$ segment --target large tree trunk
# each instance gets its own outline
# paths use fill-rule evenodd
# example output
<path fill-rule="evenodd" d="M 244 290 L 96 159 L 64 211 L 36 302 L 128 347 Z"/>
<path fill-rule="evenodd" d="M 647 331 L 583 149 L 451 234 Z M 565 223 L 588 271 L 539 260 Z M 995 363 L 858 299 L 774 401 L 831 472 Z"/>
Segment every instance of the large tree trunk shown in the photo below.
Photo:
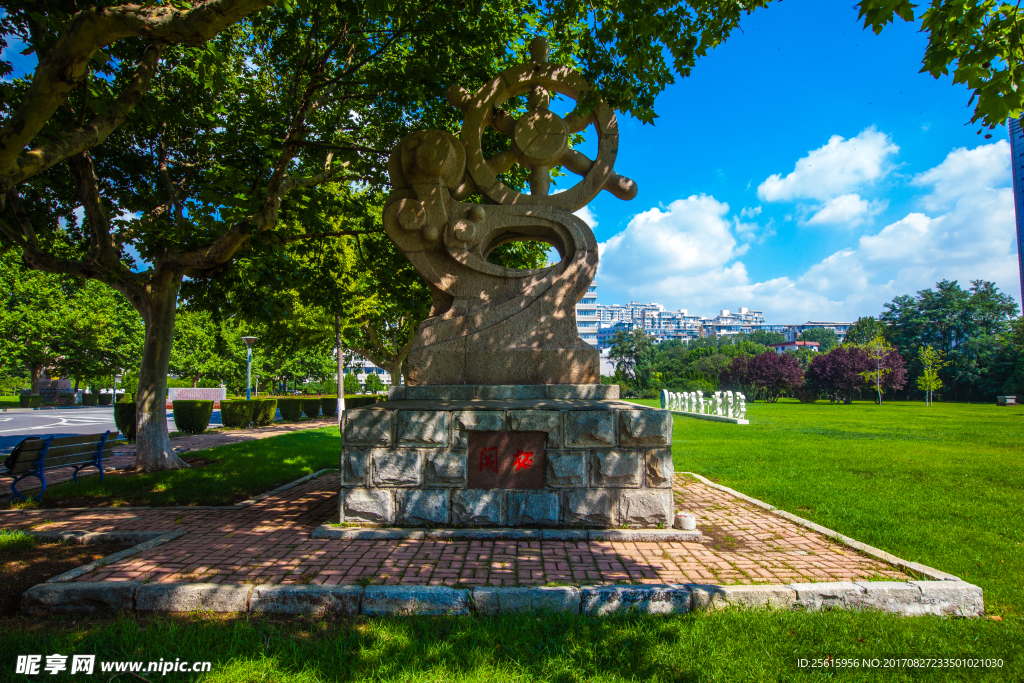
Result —
<path fill-rule="evenodd" d="M 344 366 L 341 331 L 340 324 L 340 317 L 337 313 L 335 316 L 335 326 L 337 365 L 337 413 L 339 421 L 341 420 L 345 409 L 344 390 Z"/>
<path fill-rule="evenodd" d="M 141 312 L 145 325 L 145 339 L 139 375 L 139 386 L 135 397 L 137 421 L 136 452 L 135 469 L 149 471 L 188 468 L 187 464 L 174 454 L 169 441 L 166 412 L 167 378 L 173 338 L 177 296 L 182 278 L 181 272 L 169 274 L 154 274 L 152 281 L 141 298 L 144 304 Z"/>
<path fill-rule="evenodd" d="M 29 366 L 31 381 L 30 395 L 39 395 L 39 380 L 42 368 L 40 365 L 31 365 Z"/>

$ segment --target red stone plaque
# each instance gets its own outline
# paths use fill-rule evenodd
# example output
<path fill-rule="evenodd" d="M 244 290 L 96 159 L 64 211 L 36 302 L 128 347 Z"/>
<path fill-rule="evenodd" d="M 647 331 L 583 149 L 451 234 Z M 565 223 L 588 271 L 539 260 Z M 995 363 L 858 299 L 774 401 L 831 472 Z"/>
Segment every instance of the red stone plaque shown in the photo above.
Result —
<path fill-rule="evenodd" d="M 546 433 L 538 431 L 522 432 L 487 431 L 469 431 L 468 436 L 469 450 L 467 463 L 468 471 L 468 487 L 472 489 L 544 489 L 546 461 L 545 453 Z"/>

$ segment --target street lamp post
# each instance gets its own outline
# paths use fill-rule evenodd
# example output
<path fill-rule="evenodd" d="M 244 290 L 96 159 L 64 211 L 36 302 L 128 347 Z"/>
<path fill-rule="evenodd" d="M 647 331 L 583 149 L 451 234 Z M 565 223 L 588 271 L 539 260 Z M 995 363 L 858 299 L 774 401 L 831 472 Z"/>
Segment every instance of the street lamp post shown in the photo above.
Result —
<path fill-rule="evenodd" d="M 246 396 L 247 401 L 251 399 L 251 370 L 252 348 L 258 338 L 249 336 L 245 336 L 241 338 L 247 344 L 247 373 Z"/>

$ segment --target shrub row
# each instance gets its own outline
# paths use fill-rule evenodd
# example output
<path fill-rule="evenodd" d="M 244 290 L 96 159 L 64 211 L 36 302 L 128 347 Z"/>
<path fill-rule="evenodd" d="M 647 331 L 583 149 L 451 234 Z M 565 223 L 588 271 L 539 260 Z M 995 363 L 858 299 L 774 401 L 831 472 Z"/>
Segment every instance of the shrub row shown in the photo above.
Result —
<path fill-rule="evenodd" d="M 239 400 L 224 400 L 220 402 L 222 423 L 225 427 L 238 428 L 244 428 L 252 424 L 259 426 L 265 426 L 272 423 L 278 407 L 278 399 L 270 398 L 265 399 Z"/>
<path fill-rule="evenodd" d="M 99 395 L 90 393 L 84 393 L 83 396 L 83 405 L 88 406 L 97 406 L 98 404 Z"/>
<path fill-rule="evenodd" d="M 111 405 L 113 401 L 113 395 L 108 393 L 106 394 L 98 394 L 98 404 L 104 406 Z"/>
<path fill-rule="evenodd" d="M 19 401 L 20 407 L 26 408 L 28 407 L 37 408 L 42 405 L 42 399 L 41 395 L 19 394 Z"/>
<path fill-rule="evenodd" d="M 119 402 L 114 405 L 114 413 L 115 423 L 120 433 L 124 435 L 127 440 L 133 442 L 135 441 L 137 425 L 136 416 L 136 407 L 134 402 Z"/>
<path fill-rule="evenodd" d="M 178 430 L 189 434 L 200 434 L 207 429 L 213 410 L 214 400 L 176 400 L 172 402 L 174 421 Z"/>
<path fill-rule="evenodd" d="M 59 393 L 56 397 L 55 405 L 62 407 L 74 406 L 76 402 L 76 395 L 72 393 Z"/>

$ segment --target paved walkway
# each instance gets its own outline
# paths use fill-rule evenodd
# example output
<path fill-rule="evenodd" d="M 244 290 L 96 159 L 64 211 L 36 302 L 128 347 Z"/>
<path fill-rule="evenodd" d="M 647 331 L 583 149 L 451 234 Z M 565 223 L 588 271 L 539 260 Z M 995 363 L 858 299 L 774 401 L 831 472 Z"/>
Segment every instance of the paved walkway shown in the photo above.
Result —
<path fill-rule="evenodd" d="M 273 437 L 297 431 L 320 428 L 336 424 L 336 418 L 320 418 L 312 420 L 290 423 L 276 423 L 264 427 L 245 429 L 221 429 L 213 430 L 197 435 L 174 437 L 171 442 L 174 453 L 181 454 L 236 443 Z M 135 444 L 126 443 L 116 447 L 112 456 L 104 460 L 104 472 L 133 466 L 135 460 Z M 48 488 L 71 479 L 74 469 L 73 465 L 46 470 L 46 477 Z M 19 490 L 23 492 L 33 491 L 42 487 L 36 479 L 30 478 L 19 482 Z M 0 481 L 0 496 L 7 497 L 11 494 L 9 477 L 5 476 Z M 92 467 L 80 472 L 79 479 L 99 475 L 98 471 Z"/>
<path fill-rule="evenodd" d="M 875 579 L 906 580 L 910 577 L 888 564 L 838 544 L 828 538 L 683 475 L 676 478 L 678 508 L 694 512 L 705 535 L 704 543 L 638 543 L 527 541 L 355 541 L 310 539 L 311 530 L 337 514 L 338 475 L 334 472 L 241 509 L 117 509 L 0 511 L 0 528 L 31 528 L 36 530 L 145 531 L 187 530 L 180 538 L 78 577 L 79 581 L 147 580 L 160 582 L 353 584 L 362 583 L 437 585 L 516 585 L 625 583 L 778 583 Z"/>

